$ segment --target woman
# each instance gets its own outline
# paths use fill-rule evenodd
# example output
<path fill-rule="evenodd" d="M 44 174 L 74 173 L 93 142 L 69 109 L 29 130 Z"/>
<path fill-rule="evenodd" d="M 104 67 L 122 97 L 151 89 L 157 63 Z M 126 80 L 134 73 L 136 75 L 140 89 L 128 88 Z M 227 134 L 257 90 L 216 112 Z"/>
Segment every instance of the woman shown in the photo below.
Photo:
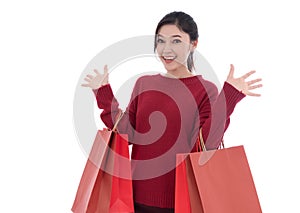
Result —
<path fill-rule="evenodd" d="M 251 91 L 263 85 L 257 84 L 261 79 L 246 81 L 246 79 L 256 71 L 251 71 L 239 78 L 234 78 L 234 68 L 231 64 L 229 75 L 219 95 L 214 84 L 193 73 L 194 66 L 193 61 L 193 53 L 197 46 L 198 38 L 198 31 L 197 26 L 192 17 L 182 12 L 173 12 L 166 15 L 158 24 L 155 34 L 155 41 L 154 48 L 166 70 L 166 74 L 147 75 L 139 78 L 135 83 L 130 102 L 118 126 L 119 132 L 128 134 L 129 141 L 132 145 L 132 170 L 134 199 L 136 212 L 174 212 L 175 170 L 176 164 L 175 160 L 176 153 L 183 153 L 196 151 L 195 143 L 201 127 L 207 149 L 217 149 L 229 124 L 229 118 L 237 103 L 247 95 L 252 96 L 260 96 Z M 95 70 L 96 75 L 87 75 L 84 86 L 92 88 L 95 93 L 99 109 L 104 109 L 100 117 L 108 128 L 112 128 L 119 111 L 119 105 L 114 96 L 108 80 L 108 70 L 106 65 L 102 74 Z"/>

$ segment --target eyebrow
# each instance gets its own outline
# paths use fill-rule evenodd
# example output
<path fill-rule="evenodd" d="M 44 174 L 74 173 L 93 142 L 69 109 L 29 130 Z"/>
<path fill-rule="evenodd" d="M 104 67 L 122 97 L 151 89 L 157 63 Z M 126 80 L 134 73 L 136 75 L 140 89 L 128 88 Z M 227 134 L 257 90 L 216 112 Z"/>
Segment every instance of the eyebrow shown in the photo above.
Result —
<path fill-rule="evenodd" d="M 170 37 L 174 37 L 172 38 L 177 37 L 182 38 L 182 36 L 175 34 L 177 35 L 173 35 Z M 158 36 L 163 37 L 165 37 L 163 35 L 159 34 L 158 35 Z"/>

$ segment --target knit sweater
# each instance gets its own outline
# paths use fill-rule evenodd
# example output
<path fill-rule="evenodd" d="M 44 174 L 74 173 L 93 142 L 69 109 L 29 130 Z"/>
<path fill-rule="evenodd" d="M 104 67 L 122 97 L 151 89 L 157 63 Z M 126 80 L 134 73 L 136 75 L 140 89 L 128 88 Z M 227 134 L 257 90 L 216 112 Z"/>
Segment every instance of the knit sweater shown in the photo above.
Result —
<path fill-rule="evenodd" d="M 160 74 L 148 75 L 139 78 L 135 83 L 129 104 L 117 128 L 120 133 L 127 134 L 129 143 L 133 145 L 131 157 L 132 161 L 132 170 L 134 201 L 145 205 L 166 208 L 174 208 L 176 154 L 194 152 L 199 130 L 201 128 L 206 147 L 208 149 L 217 149 L 229 124 L 230 116 L 236 105 L 245 95 L 226 82 L 219 94 L 215 85 L 207 80 L 203 79 L 201 75 L 177 79 L 164 76 Z M 112 128 L 119 111 L 119 104 L 115 97 L 109 83 L 94 91 L 96 96 L 98 107 L 103 110 L 101 114 L 101 119 L 108 128 Z"/>

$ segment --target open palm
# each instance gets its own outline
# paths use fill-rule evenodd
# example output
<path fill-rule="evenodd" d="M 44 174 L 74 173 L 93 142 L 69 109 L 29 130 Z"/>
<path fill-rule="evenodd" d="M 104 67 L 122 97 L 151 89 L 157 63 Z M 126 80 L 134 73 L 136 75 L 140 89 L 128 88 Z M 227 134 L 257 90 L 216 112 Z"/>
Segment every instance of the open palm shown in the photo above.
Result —
<path fill-rule="evenodd" d="M 87 82 L 85 83 L 80 85 L 84 87 L 89 87 L 93 89 L 97 89 L 106 84 L 108 84 L 108 69 L 106 64 L 104 67 L 104 72 L 103 74 L 99 73 L 95 68 L 94 71 L 96 75 L 94 76 L 89 74 L 83 79 Z"/>
<path fill-rule="evenodd" d="M 259 96 L 261 95 L 257 93 L 253 93 L 252 90 L 262 87 L 262 84 L 256 84 L 262 80 L 261 78 L 253 79 L 255 80 L 246 81 L 247 78 L 256 72 L 255 70 L 249 72 L 238 78 L 234 78 L 234 67 L 231 63 L 230 67 L 230 71 L 229 73 L 226 81 L 233 86 L 238 90 L 242 92 L 243 94 L 251 96 Z"/>

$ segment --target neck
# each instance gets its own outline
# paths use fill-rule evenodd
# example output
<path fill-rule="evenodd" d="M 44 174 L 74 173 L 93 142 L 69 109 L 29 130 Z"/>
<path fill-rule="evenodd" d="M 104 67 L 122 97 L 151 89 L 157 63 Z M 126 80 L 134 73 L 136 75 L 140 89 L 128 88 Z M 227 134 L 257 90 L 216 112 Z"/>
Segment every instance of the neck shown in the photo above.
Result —
<path fill-rule="evenodd" d="M 176 78 L 182 78 L 194 76 L 193 73 L 192 73 L 185 67 L 184 69 L 176 70 L 167 70 L 167 73 L 165 75 L 169 77 Z"/>

